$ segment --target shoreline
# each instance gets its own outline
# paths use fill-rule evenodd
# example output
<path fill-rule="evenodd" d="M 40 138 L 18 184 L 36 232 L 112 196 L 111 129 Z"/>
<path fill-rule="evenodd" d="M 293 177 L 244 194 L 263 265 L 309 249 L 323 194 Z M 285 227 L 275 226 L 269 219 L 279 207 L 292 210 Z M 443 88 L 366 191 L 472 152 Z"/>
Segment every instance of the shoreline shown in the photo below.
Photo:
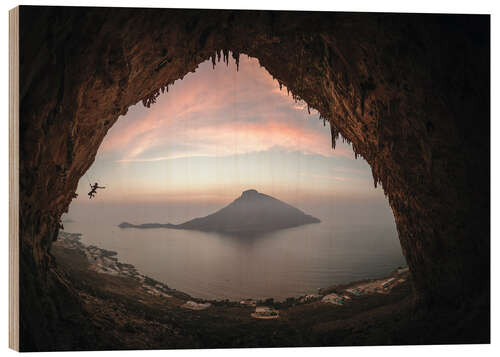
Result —
<path fill-rule="evenodd" d="M 436 325 L 436 312 L 416 315 L 412 283 L 407 268 L 397 270 L 383 279 L 369 279 L 320 289 L 318 293 L 289 298 L 283 301 L 249 299 L 240 301 L 198 299 L 140 274 L 132 265 L 121 263 L 114 252 L 82 244 L 80 240 L 81 235 L 61 232 L 61 239 L 53 243 L 51 252 L 56 260 L 56 267 L 80 299 L 82 310 L 88 318 L 90 328 L 88 332 L 96 341 L 91 348 L 114 349 L 144 349 L 256 347 L 329 346 L 388 344 L 411 344 L 453 342 L 448 338 L 461 333 L 462 315 L 450 315 L 448 310 L 440 311 L 441 324 Z M 449 326 L 456 326 L 457 330 L 450 335 Z"/>
<path fill-rule="evenodd" d="M 170 288 L 167 284 L 151 278 L 146 275 L 140 273 L 134 265 L 125 263 L 119 261 L 117 252 L 100 248 L 94 245 L 86 245 L 81 242 L 82 233 L 71 233 L 60 230 L 58 239 L 54 244 L 59 247 L 76 250 L 83 253 L 86 257 L 89 263 L 89 270 L 93 271 L 97 273 L 106 274 L 133 279 L 141 284 L 143 288 L 153 295 L 167 297 L 177 296 L 183 298 L 190 297 L 188 298 L 196 299 L 188 294 L 178 290 Z"/>
<path fill-rule="evenodd" d="M 398 267 L 388 276 L 381 278 L 370 278 L 318 288 L 316 293 L 287 297 L 277 301 L 272 297 L 261 299 L 248 298 L 234 299 L 211 299 L 196 297 L 182 291 L 169 287 L 167 283 L 161 282 L 139 272 L 134 265 L 121 262 L 118 258 L 117 252 L 100 248 L 94 245 L 86 245 L 80 241 L 83 234 L 60 231 L 58 239 L 54 244 L 61 247 L 75 250 L 84 253 L 89 263 L 89 269 L 97 273 L 118 276 L 132 279 L 140 283 L 143 289 L 152 295 L 167 298 L 174 296 L 201 305 L 208 303 L 215 305 L 240 305 L 257 306 L 262 305 L 287 306 L 293 303 L 305 303 L 322 300 L 341 306 L 341 302 L 335 301 L 341 299 L 344 303 L 355 296 L 380 293 L 387 294 L 396 286 L 407 281 L 409 276 L 408 267 Z M 195 305 L 187 304 L 186 308 L 194 310 L 200 309 Z"/>

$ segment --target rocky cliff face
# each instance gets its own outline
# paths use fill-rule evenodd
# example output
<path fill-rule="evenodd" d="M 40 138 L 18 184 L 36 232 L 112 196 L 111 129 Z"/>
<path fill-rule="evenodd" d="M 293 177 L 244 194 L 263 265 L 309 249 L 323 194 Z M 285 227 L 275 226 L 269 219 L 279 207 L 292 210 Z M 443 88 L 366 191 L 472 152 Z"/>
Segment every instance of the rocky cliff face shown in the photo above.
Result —
<path fill-rule="evenodd" d="M 231 11 L 22 7 L 20 23 L 21 47 L 20 165 L 21 311 L 21 344 L 26 349 L 66 348 L 93 340 L 74 329 L 78 300 L 49 255 L 51 242 L 57 237 L 59 219 L 72 200 L 79 179 L 93 162 L 98 148 L 109 128 L 128 107 L 142 100 L 146 106 L 153 104 L 158 94 L 207 59 L 225 59 L 231 50 L 237 59 L 240 52 L 258 58 L 261 64 L 294 95 L 318 110 L 331 127 L 333 146 L 339 133 L 353 144 L 356 156 L 362 156 L 371 166 L 375 185 L 382 184 L 393 210 L 403 251 L 410 268 L 419 301 L 429 306 L 444 304 L 466 305 L 470 296 L 489 292 L 489 16 L 467 16 Z M 71 326 L 73 332 L 60 334 L 64 326 Z"/>

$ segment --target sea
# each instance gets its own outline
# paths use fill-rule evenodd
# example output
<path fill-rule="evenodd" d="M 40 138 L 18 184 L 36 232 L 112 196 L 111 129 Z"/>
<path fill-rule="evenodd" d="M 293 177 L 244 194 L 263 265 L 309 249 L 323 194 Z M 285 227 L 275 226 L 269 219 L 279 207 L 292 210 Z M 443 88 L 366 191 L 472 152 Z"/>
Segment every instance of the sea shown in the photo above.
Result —
<path fill-rule="evenodd" d="M 159 222 L 156 216 L 148 220 L 147 211 L 140 215 L 115 214 L 108 216 L 97 209 L 92 213 L 74 210 L 64 222 L 64 231 L 82 234 L 82 243 L 116 251 L 120 261 L 134 265 L 139 272 L 164 283 L 170 287 L 200 298 L 237 300 L 249 298 L 258 299 L 272 298 L 279 300 L 318 292 L 318 288 L 370 278 L 383 278 L 399 267 L 406 266 L 391 211 L 381 216 L 379 211 L 374 215 L 354 213 L 340 218 L 329 211 L 307 212 L 321 219 L 320 223 L 285 229 L 253 237 L 242 237 L 223 234 L 161 228 L 155 229 L 121 229 L 117 225 L 125 220 L 135 224 Z M 177 218 L 170 223 L 177 223 L 196 217 L 195 210 L 177 209 L 170 207 L 169 215 Z M 117 212 L 127 212 L 122 206 Z M 204 207 L 208 211 L 215 209 Z"/>

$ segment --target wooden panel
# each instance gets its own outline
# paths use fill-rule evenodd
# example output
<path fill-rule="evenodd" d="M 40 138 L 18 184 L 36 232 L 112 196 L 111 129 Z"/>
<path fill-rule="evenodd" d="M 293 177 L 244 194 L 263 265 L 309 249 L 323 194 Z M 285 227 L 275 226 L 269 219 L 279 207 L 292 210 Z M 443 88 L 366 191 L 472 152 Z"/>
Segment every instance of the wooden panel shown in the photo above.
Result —
<path fill-rule="evenodd" d="M 19 238 L 19 6 L 9 11 L 9 348 L 19 351 Z"/>

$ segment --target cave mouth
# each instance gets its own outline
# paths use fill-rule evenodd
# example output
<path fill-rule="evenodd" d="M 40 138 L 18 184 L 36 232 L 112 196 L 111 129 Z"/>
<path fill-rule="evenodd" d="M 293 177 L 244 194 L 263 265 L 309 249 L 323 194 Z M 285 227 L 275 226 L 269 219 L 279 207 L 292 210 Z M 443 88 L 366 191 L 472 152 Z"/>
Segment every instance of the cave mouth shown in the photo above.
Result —
<path fill-rule="evenodd" d="M 68 209 L 80 179 L 91 165 L 103 138 L 119 116 L 135 103 L 155 97 L 159 89 L 182 77 L 219 51 L 248 54 L 256 59 L 278 80 L 322 115 L 331 125 L 334 138 L 339 133 L 351 142 L 355 153 L 362 156 L 371 167 L 375 182 L 381 184 L 392 208 L 402 249 L 410 270 L 417 307 L 440 313 L 441 319 L 432 319 L 425 340 L 440 343 L 447 341 L 489 341 L 490 239 L 490 16 L 412 14 L 191 10 L 46 7 L 20 7 L 20 46 L 19 216 L 20 266 L 20 336 L 24 350 L 74 349 L 85 339 L 87 348 L 95 344 L 85 334 L 86 318 L 79 314 L 82 303 L 55 265 L 49 251 L 58 234 L 61 215 Z M 475 323 L 464 323 L 464 311 Z M 401 344 L 416 342 L 410 338 Z"/>
<path fill-rule="evenodd" d="M 131 263 L 142 273 L 198 298 L 214 299 L 273 298 L 278 300 L 316 293 L 319 288 L 371 278 L 385 278 L 398 267 L 405 265 L 391 209 L 381 187 L 374 188 L 370 167 L 364 160 L 355 158 L 351 145 L 342 138 L 333 150 L 331 131 L 317 111 L 310 108 L 261 67 L 257 59 L 242 55 L 236 61 L 230 52 L 214 63 L 210 60 L 201 63 L 196 70 L 166 89 L 163 94 L 146 99 L 129 108 L 127 114 L 119 118 L 102 142 L 93 165 L 80 180 L 77 194 L 62 221 L 66 232 L 80 233 L 85 244 L 117 252 L 122 263 Z M 250 238 L 248 234 L 169 230 L 164 228 L 145 230 L 116 229 L 121 222 L 176 224 L 213 213 L 240 196 L 249 187 L 288 203 L 322 220 L 319 224 L 261 233 Z M 121 272 L 117 265 L 98 259 L 91 269 L 107 273 Z M 94 182 L 106 187 L 89 200 L 87 193 Z"/>

